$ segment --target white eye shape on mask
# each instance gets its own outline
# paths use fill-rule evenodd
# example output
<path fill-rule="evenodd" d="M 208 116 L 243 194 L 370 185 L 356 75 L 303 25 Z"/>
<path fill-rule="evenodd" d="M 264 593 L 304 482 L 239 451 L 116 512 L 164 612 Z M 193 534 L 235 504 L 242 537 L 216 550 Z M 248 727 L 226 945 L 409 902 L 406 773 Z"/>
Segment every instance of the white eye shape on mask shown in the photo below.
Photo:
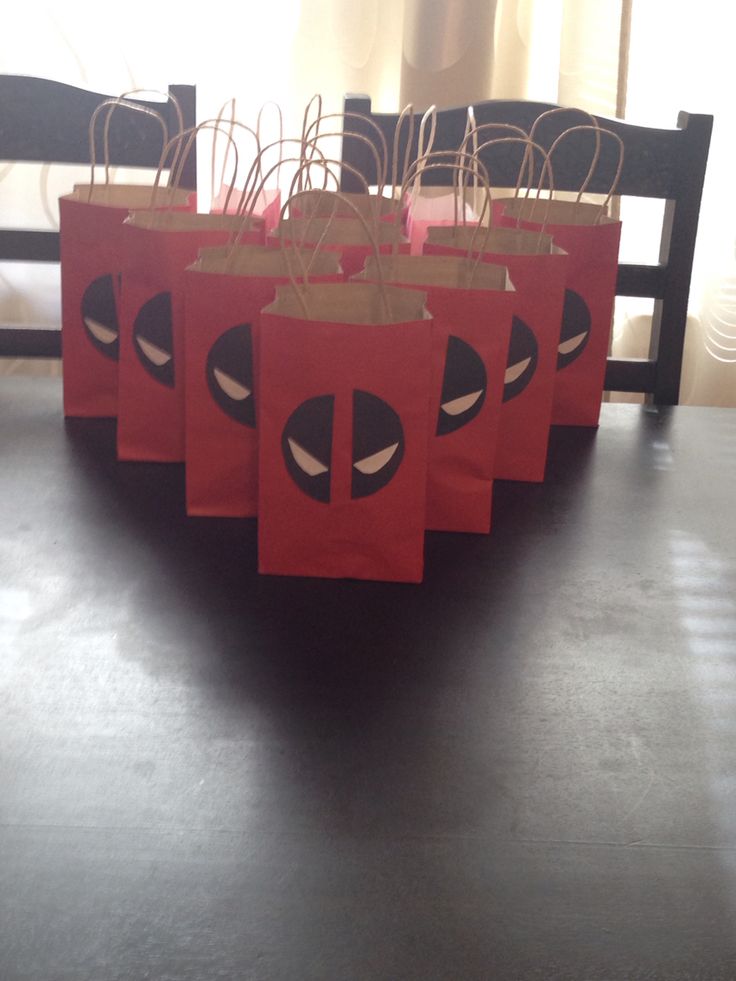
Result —
<path fill-rule="evenodd" d="M 288 444 L 294 460 L 298 467 L 309 476 L 317 476 L 327 472 L 329 468 L 323 464 L 316 458 L 310 454 L 291 438 L 289 436 Z"/>
<path fill-rule="evenodd" d="M 451 416 L 457 416 L 469 410 L 479 399 L 483 393 L 483 389 L 449 401 L 441 405 L 442 411 Z"/>
<path fill-rule="evenodd" d="M 90 317 L 85 317 L 84 322 L 92 335 L 103 344 L 112 344 L 118 337 L 118 332 L 102 323 Z"/>
<path fill-rule="evenodd" d="M 571 353 L 578 347 L 579 347 L 587 336 L 588 331 L 584 331 L 567 340 L 560 343 L 558 347 L 559 354 L 566 355 Z"/>
<path fill-rule="evenodd" d="M 235 401 L 243 401 L 251 395 L 251 390 L 234 379 L 218 368 L 214 368 L 213 372 L 216 380 L 220 387 L 227 396 Z"/>
<path fill-rule="evenodd" d="M 520 361 L 506 369 L 504 379 L 504 384 L 509 384 L 515 382 L 526 370 L 530 364 L 532 359 L 530 357 Z"/>
<path fill-rule="evenodd" d="M 354 467 L 362 474 L 371 475 L 377 473 L 388 464 L 398 449 L 399 444 L 395 443 L 390 446 L 361 460 L 354 463 Z"/>
<path fill-rule="evenodd" d="M 171 361 L 172 355 L 168 352 L 141 337 L 137 337 L 136 340 L 146 358 L 155 365 L 159 367 L 164 365 Z"/>

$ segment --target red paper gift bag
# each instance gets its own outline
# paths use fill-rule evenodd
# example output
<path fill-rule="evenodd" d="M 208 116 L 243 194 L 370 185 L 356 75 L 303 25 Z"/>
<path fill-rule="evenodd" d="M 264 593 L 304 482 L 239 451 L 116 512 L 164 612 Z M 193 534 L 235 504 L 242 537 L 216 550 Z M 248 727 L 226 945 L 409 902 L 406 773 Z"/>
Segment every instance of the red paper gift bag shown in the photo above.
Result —
<path fill-rule="evenodd" d="M 502 223 L 533 230 L 544 229 L 569 256 L 552 412 L 552 424 L 594 427 L 598 425 L 614 307 L 621 223 L 602 214 L 599 206 L 573 202 L 514 199 L 505 203 Z"/>
<path fill-rule="evenodd" d="M 144 186 L 128 185 L 77 185 L 72 193 L 59 199 L 60 228 L 64 413 L 68 416 L 113 417 L 117 414 L 119 331 L 118 301 L 122 258 L 121 227 L 131 208 L 147 208 L 152 200 L 152 189 Z M 195 204 L 192 192 L 160 188 L 154 199 L 158 204 L 190 209 Z"/>
<path fill-rule="evenodd" d="M 60 198 L 60 248 L 61 270 L 64 415 L 114 417 L 117 412 L 117 396 L 119 336 L 118 307 L 121 264 L 120 226 L 132 208 L 169 207 L 194 209 L 197 199 L 192 192 L 158 186 L 158 174 L 155 191 L 144 185 L 109 184 L 108 147 L 109 129 L 113 113 L 120 108 L 152 117 L 161 129 L 163 149 L 161 167 L 168 162 L 167 128 L 161 114 L 125 99 L 136 92 L 100 103 L 91 115 L 89 130 L 91 170 L 91 184 L 75 185 L 73 192 Z M 96 128 L 99 121 L 104 121 L 105 183 L 95 184 Z M 181 127 L 182 117 L 178 104 L 173 99 Z"/>
<path fill-rule="evenodd" d="M 489 232 L 460 228 L 431 228 L 424 248 L 425 254 L 477 255 L 480 248 L 483 261 L 506 266 L 515 288 L 509 350 L 505 374 L 494 469 L 495 476 L 502 479 L 542 482 L 545 472 L 557 362 L 564 291 L 567 274 L 567 254 L 552 243 L 551 236 L 525 230 L 497 228 Z"/>
<path fill-rule="evenodd" d="M 275 302 L 262 311 L 258 376 L 261 412 L 259 426 L 259 570 L 264 573 L 417 582 L 422 580 L 431 362 L 431 325 L 421 292 L 361 283 L 312 285 L 303 293 L 290 286 L 278 288 Z"/>
<path fill-rule="evenodd" d="M 185 352 L 185 396 L 186 498 L 188 515 L 253 516 L 257 513 L 257 439 L 256 424 L 260 413 L 255 382 L 255 361 L 260 310 L 274 300 L 276 287 L 289 282 L 296 257 L 262 246 L 204 248 L 197 259 L 186 271 L 184 348 Z M 302 256 L 303 262 L 311 262 L 313 281 L 343 280 L 335 253 Z"/>
<path fill-rule="evenodd" d="M 428 311 L 433 318 L 432 378 L 426 528 L 441 531 L 488 533 L 491 525 L 493 470 L 515 292 L 505 268 L 460 257 L 435 255 L 370 258 L 361 277 L 375 282 L 379 277 L 388 283 L 426 291 Z"/>
<path fill-rule="evenodd" d="M 120 345 L 117 446 L 119 459 L 176 462 L 184 461 L 184 273 L 202 247 L 228 243 L 236 234 L 242 241 L 263 242 L 262 223 L 245 224 L 239 216 L 191 214 L 167 212 L 133 212 L 123 224 L 124 261 L 120 305 Z"/>
<path fill-rule="evenodd" d="M 558 425 L 598 426 L 613 316 L 617 275 L 621 223 L 607 216 L 606 207 L 618 183 L 623 163 L 623 143 L 617 135 L 596 125 L 584 125 L 567 128 L 552 144 L 541 176 L 538 193 L 546 178 L 553 189 L 552 163 L 556 151 L 572 134 L 587 132 L 592 138 L 593 154 L 590 168 L 575 201 L 522 197 L 494 202 L 494 207 L 501 216 L 501 224 L 546 231 L 569 256 L 551 422 Z M 602 140 L 614 142 L 618 159 L 618 165 L 606 200 L 601 204 L 582 202 L 581 198 L 598 166 Z"/>

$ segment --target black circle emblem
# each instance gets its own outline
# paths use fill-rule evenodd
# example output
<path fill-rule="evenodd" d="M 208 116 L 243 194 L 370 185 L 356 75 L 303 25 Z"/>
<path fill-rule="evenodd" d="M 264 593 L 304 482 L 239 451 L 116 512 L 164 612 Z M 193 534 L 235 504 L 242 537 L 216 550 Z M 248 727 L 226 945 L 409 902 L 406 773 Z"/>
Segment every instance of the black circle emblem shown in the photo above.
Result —
<path fill-rule="evenodd" d="M 351 498 L 356 499 L 373 494 L 388 484 L 398 470 L 404 455 L 404 434 L 399 416 L 389 404 L 371 393 L 355 389 L 352 401 L 352 445 Z M 296 408 L 289 417 L 282 433 L 281 446 L 287 471 L 299 488 L 312 498 L 322 503 L 330 503 L 335 399 L 333 395 L 323 395 L 308 399 Z"/>

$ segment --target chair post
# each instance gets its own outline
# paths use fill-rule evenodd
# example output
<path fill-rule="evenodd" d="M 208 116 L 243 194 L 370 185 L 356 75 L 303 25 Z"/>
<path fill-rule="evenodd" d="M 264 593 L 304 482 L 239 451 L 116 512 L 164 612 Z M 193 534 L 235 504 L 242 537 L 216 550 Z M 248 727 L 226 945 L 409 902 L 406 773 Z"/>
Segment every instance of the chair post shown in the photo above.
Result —
<path fill-rule="evenodd" d="M 175 97 L 181 107 L 185 129 L 196 126 L 196 90 L 194 86 L 188 85 L 169 85 L 169 94 Z M 182 169 L 180 184 L 181 188 L 193 190 L 197 188 L 197 166 L 196 143 L 195 139 Z M 175 117 L 173 106 L 169 103 L 168 108 L 170 116 L 168 123 L 170 132 L 175 131 L 174 121 Z"/>
<path fill-rule="evenodd" d="M 691 277 L 702 192 L 712 128 L 712 116 L 682 112 L 678 115 L 678 126 L 682 131 L 683 146 L 678 162 L 677 198 L 666 202 L 659 261 L 667 266 L 663 298 L 655 300 L 650 342 L 650 358 L 656 362 L 656 372 L 653 399 L 656 404 L 671 405 L 678 403 Z"/>
<path fill-rule="evenodd" d="M 345 133 L 361 133 L 360 123 L 350 115 L 352 114 L 369 117 L 372 115 L 371 100 L 369 96 L 361 94 L 348 94 L 344 97 L 343 106 L 343 112 L 348 114 L 343 123 L 343 129 Z M 367 177 L 375 170 L 367 147 L 359 140 L 345 139 L 343 136 L 342 147 L 342 160 L 349 164 Z M 364 189 L 357 175 L 347 168 L 342 168 L 340 178 L 340 190 L 347 193 L 359 192 Z M 372 136 L 369 131 L 366 135 Z"/>

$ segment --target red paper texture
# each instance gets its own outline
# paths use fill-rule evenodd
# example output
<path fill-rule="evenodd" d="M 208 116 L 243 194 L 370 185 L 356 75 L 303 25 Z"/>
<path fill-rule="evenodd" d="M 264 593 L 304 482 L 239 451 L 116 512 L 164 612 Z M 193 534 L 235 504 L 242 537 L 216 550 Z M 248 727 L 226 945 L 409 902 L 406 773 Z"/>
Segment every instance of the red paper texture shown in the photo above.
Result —
<path fill-rule="evenodd" d="M 207 228 L 185 231 L 143 227 L 124 223 L 124 260 L 120 309 L 120 344 L 117 448 L 119 460 L 181 462 L 185 460 L 184 417 L 184 300 L 185 270 L 195 259 L 200 248 L 227 244 L 232 233 L 227 230 Z M 262 242 L 262 228 L 246 234 L 241 241 Z"/>
<path fill-rule="evenodd" d="M 430 433 L 427 485 L 426 526 L 429 530 L 480 533 L 490 532 L 494 466 L 511 324 L 511 313 L 516 297 L 513 289 L 447 287 L 420 280 L 420 276 L 432 277 L 432 263 L 413 258 L 396 264 L 384 263 L 385 275 L 392 284 L 424 291 L 427 297 L 427 308 L 433 319 L 432 370 L 430 409 Z M 371 262 L 363 276 L 375 276 L 375 264 Z M 505 283 L 505 271 L 499 269 L 497 279 Z M 412 266 L 418 271 L 411 274 L 411 283 L 406 276 Z"/>
<path fill-rule="evenodd" d="M 423 568 L 431 350 L 431 321 L 427 319 L 380 325 L 321 322 L 269 311 L 262 312 L 259 361 L 260 420 L 259 427 L 259 569 L 262 573 L 417 582 L 422 580 Z M 358 288 L 341 285 L 330 289 Z"/>
<path fill-rule="evenodd" d="M 94 189 L 94 201 L 87 204 L 86 191 L 61 197 L 59 201 L 60 217 L 63 375 L 64 415 L 82 417 L 115 417 L 117 413 L 119 338 L 119 294 L 123 255 L 121 226 L 132 206 L 144 206 L 152 194 L 149 187 L 102 187 Z M 118 205 L 98 203 L 100 197 L 124 202 Z"/>
<path fill-rule="evenodd" d="M 598 425 L 610 339 L 618 268 L 618 256 L 621 226 L 619 221 L 605 219 L 597 224 L 571 224 L 545 223 L 544 230 L 569 257 L 551 421 L 553 425 L 594 427 Z M 535 230 L 542 228 L 541 223 L 521 221 L 518 227 Z M 500 222 L 506 226 L 516 226 L 516 220 L 504 212 Z"/>
<path fill-rule="evenodd" d="M 482 261 L 506 266 L 515 289 L 509 351 L 507 360 L 493 475 L 502 479 L 536 482 L 544 481 L 555 383 L 561 320 L 568 259 L 566 253 L 559 251 L 542 254 L 526 254 L 492 251 L 482 253 Z M 466 255 L 466 250 L 428 241 L 424 245 L 425 254 L 443 254 Z"/>
<path fill-rule="evenodd" d="M 273 301 L 277 286 L 289 281 L 283 276 L 242 275 L 199 270 L 196 264 L 186 270 L 185 311 L 185 436 L 187 513 L 194 516 L 254 516 L 257 512 L 257 422 L 259 414 L 258 395 L 255 384 L 255 366 L 261 309 Z M 343 277 L 336 273 L 331 279 L 338 281 Z"/>

